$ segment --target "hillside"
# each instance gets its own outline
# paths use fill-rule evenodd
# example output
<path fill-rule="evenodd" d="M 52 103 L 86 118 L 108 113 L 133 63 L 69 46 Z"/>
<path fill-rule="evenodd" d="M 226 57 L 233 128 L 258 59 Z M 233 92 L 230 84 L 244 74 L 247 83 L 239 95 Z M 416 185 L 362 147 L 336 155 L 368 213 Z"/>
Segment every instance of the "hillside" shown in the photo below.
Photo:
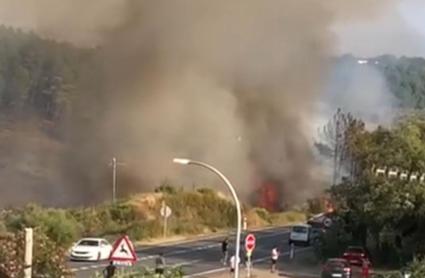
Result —
<path fill-rule="evenodd" d="M 113 154 L 105 151 L 110 149 L 111 142 L 102 141 L 105 135 L 95 130 L 99 122 L 95 118 L 107 114 L 104 130 L 114 134 L 112 141 L 121 143 L 120 147 L 140 144 L 137 138 L 130 138 L 136 131 L 128 136 L 121 136 L 120 130 L 108 130 L 108 124 L 115 119 L 102 109 L 102 85 L 97 74 L 102 68 L 92 60 L 99 54 L 99 49 L 83 49 L 67 44 L 42 39 L 31 33 L 26 33 L 0 25 L 0 175 L 4 184 L 0 198 L 0 206 L 21 205 L 31 201 L 51 205 L 69 205 L 95 203 L 110 197 L 110 169 L 107 164 Z M 390 93 L 399 100 L 399 106 L 403 108 L 425 108 L 425 60 L 421 58 L 399 58 L 386 55 L 368 59 L 370 64 L 375 67 L 384 75 L 390 89 Z M 135 166 L 132 170 L 129 166 L 121 170 L 119 179 L 122 192 L 131 192 L 140 182 L 139 177 L 132 175 L 131 171 L 140 172 L 139 168 Z M 359 57 L 344 56 L 337 59 L 337 63 L 346 63 L 348 66 L 358 64 Z M 122 130 L 134 130 L 139 124 L 119 119 L 127 125 Z"/>

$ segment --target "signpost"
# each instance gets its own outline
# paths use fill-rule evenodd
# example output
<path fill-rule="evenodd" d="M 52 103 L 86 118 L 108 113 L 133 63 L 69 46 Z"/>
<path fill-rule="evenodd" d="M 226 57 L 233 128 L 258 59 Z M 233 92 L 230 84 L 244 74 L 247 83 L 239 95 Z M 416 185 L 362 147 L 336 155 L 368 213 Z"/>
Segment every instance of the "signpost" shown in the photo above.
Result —
<path fill-rule="evenodd" d="M 167 219 L 171 216 L 172 212 L 171 208 L 167 206 L 166 205 L 164 201 L 163 200 L 162 205 L 160 212 L 161 215 L 164 219 L 164 227 L 163 234 L 164 238 L 166 237 L 167 227 Z"/>
<path fill-rule="evenodd" d="M 251 259 L 252 253 L 255 248 L 256 244 L 256 239 L 254 235 L 254 234 L 250 233 L 252 234 L 248 234 L 245 239 L 245 248 L 247 260 L 247 277 L 251 277 Z"/>
<path fill-rule="evenodd" d="M 134 246 L 127 235 L 124 236 L 120 238 L 114 243 L 112 251 L 109 258 L 110 261 L 114 262 L 114 264 L 127 265 L 133 265 L 136 261 L 137 263 L 137 256 L 134 249 Z"/>

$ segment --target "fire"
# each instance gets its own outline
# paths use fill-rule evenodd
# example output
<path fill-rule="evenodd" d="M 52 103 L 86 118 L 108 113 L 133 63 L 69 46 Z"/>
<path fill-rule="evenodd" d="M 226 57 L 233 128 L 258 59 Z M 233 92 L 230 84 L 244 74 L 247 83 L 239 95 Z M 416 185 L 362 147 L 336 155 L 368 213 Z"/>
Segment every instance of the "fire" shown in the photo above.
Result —
<path fill-rule="evenodd" d="M 259 206 L 273 212 L 278 211 L 280 208 L 279 200 L 280 200 L 279 196 L 279 192 L 276 185 L 274 183 L 270 182 L 266 182 L 262 184 L 261 184 L 258 192 L 259 194 L 258 206 Z"/>
<path fill-rule="evenodd" d="M 334 208 L 334 207 L 332 203 L 329 199 L 325 199 L 325 204 L 326 212 L 329 213 L 333 213 L 335 209 Z"/>

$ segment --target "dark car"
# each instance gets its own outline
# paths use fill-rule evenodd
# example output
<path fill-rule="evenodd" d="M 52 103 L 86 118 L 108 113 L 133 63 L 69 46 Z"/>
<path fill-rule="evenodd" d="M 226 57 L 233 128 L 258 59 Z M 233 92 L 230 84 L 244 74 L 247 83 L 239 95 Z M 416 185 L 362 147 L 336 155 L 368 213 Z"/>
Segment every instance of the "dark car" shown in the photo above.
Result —
<path fill-rule="evenodd" d="M 324 265 L 321 274 L 321 278 L 351 278 L 352 276 L 352 269 L 349 262 L 347 260 L 340 258 L 334 258 L 332 259 L 328 259 Z"/>
<path fill-rule="evenodd" d="M 351 265 L 361 266 L 362 265 L 364 260 L 370 261 L 367 250 L 365 248 L 357 246 L 351 246 L 346 249 L 346 250 L 343 255 L 343 258 L 347 260 Z"/>

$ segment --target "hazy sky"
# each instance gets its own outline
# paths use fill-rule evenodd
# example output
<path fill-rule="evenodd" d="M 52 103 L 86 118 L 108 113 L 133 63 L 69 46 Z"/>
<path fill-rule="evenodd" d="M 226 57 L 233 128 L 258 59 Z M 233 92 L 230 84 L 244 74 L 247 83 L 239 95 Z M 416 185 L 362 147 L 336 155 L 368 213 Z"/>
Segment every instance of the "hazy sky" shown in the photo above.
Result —
<path fill-rule="evenodd" d="M 367 56 L 372 56 L 387 53 L 410 56 L 425 56 L 425 0 L 402 0 L 386 12 L 371 20 L 353 23 L 341 22 L 334 29 L 339 39 L 338 49 L 340 53 L 352 53 L 356 55 Z"/>

